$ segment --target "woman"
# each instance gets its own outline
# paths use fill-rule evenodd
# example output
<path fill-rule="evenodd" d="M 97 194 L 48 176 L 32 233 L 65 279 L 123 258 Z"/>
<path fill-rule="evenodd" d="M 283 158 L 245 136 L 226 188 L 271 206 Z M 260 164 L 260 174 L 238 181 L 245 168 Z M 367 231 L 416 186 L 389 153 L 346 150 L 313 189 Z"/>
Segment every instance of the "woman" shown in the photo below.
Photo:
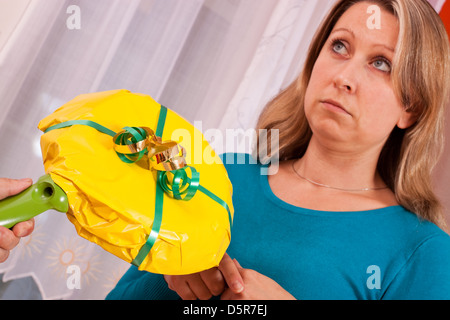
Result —
<path fill-rule="evenodd" d="M 342 0 L 337 3 L 323 23 L 313 41 L 302 75 L 266 107 L 259 120 L 259 129 L 280 129 L 280 166 L 278 172 L 268 177 L 260 175 L 261 165 L 226 165 L 234 190 L 235 217 L 232 242 L 219 267 L 195 275 L 163 277 L 139 272 L 133 266 L 110 294 L 108 298 L 161 298 L 206 299 L 218 295 L 226 299 L 450 299 L 450 237 L 445 232 L 443 211 L 431 188 L 430 172 L 441 153 L 445 104 L 449 95 L 450 53 L 448 39 L 441 21 L 426 0 L 384 0 L 358 1 Z M 375 13 L 380 12 L 378 25 L 371 23 Z"/>

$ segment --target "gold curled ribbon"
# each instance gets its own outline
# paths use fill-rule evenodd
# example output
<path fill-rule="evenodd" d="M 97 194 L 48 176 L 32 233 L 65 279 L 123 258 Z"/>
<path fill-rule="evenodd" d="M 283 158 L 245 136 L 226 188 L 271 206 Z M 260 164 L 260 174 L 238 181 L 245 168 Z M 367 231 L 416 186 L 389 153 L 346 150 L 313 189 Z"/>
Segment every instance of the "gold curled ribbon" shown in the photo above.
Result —
<path fill-rule="evenodd" d="M 176 142 L 172 141 L 162 141 L 160 137 L 157 137 L 152 129 L 145 127 L 125 127 L 124 129 L 115 135 L 113 139 L 115 144 L 114 149 L 121 159 L 126 162 L 131 163 L 139 161 L 143 156 L 147 156 L 149 160 L 149 169 L 153 169 L 159 171 L 173 171 L 181 169 L 187 166 L 186 160 L 185 159 L 186 153 L 185 149 Z"/>

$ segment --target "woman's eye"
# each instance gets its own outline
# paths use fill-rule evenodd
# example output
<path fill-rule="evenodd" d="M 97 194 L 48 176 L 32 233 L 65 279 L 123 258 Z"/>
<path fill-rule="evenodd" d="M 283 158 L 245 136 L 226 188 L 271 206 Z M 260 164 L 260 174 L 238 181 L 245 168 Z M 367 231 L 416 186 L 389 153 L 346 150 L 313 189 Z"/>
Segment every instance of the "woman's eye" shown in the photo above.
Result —
<path fill-rule="evenodd" d="M 389 73 L 391 72 L 391 64 L 387 61 L 384 59 L 379 59 L 375 61 L 372 64 L 375 68 L 379 70 L 384 72 Z"/>
<path fill-rule="evenodd" d="M 332 47 L 333 51 L 339 54 L 346 54 L 347 52 L 347 51 L 346 47 L 342 41 L 338 40 L 336 40 L 335 42 L 334 40 Z"/>

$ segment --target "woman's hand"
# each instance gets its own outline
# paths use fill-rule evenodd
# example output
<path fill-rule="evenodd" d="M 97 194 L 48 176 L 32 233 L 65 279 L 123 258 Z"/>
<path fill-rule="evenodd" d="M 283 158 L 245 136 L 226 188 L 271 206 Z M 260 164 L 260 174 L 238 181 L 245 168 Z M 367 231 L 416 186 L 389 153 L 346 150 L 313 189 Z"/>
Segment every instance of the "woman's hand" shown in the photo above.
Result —
<path fill-rule="evenodd" d="M 170 289 L 176 292 L 184 300 L 194 300 L 198 299 L 203 300 L 207 300 L 214 296 L 219 296 L 226 290 L 238 294 L 244 290 L 243 283 L 244 283 L 236 265 L 230 257 L 226 254 L 225 254 L 218 268 L 214 268 L 195 274 L 180 276 L 171 276 L 165 275 L 164 277 Z"/>
<path fill-rule="evenodd" d="M 242 268 L 236 260 L 233 260 L 244 282 L 245 289 L 239 293 L 234 292 L 228 288 L 221 296 L 221 300 L 296 300 L 293 296 L 285 290 L 277 283 L 273 280 L 253 270 Z"/>
<path fill-rule="evenodd" d="M 19 242 L 21 237 L 25 237 L 31 234 L 34 228 L 34 219 L 19 223 L 14 226 L 11 230 L 0 226 L 0 263 L 4 262 L 8 257 L 12 249 L 17 246 Z M 32 180 L 30 179 L 15 180 L 3 178 L 0 178 L 0 200 L 4 199 L 11 196 L 18 194 L 32 185 Z"/>

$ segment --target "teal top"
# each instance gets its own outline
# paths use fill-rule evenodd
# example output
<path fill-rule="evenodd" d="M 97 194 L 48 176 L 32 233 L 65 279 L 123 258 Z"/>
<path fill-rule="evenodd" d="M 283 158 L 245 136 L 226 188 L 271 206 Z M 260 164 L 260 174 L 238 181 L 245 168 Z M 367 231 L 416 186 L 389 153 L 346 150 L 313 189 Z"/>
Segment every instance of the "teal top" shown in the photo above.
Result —
<path fill-rule="evenodd" d="M 270 187 L 267 175 L 261 174 L 265 168 L 245 155 L 229 154 L 223 157 L 233 187 L 234 221 L 230 246 L 227 252 L 232 258 L 236 258 L 242 267 L 255 270 L 274 280 L 298 299 L 313 300 L 391 299 L 399 300 L 422 299 L 450 300 L 450 236 L 433 224 L 420 219 L 414 214 L 399 206 L 360 212 L 329 212 L 304 209 L 287 203 L 275 196 Z M 140 271 L 132 265 L 106 299 L 180 299 L 177 295 L 169 289 L 162 276 Z"/>

